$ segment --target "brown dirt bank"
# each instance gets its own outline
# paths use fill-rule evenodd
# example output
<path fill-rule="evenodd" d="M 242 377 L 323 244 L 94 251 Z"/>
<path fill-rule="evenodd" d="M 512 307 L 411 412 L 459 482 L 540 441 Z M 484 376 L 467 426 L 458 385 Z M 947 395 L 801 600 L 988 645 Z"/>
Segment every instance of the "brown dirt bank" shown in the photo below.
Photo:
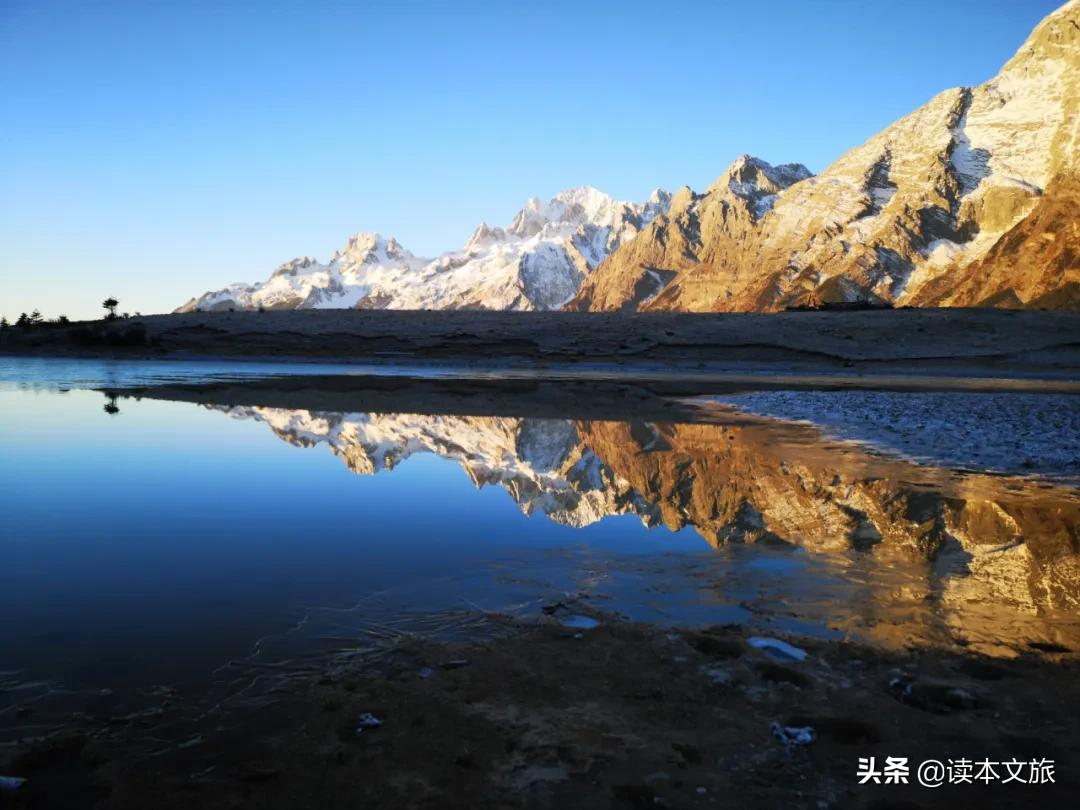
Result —
<path fill-rule="evenodd" d="M 198 383 L 174 383 L 102 389 L 109 396 L 173 400 L 207 405 L 300 408 L 308 410 L 548 418 L 716 421 L 714 409 L 688 398 L 774 389 L 799 390 L 870 388 L 880 391 L 1022 391 L 1080 393 L 1080 381 L 1061 379 L 830 374 L 776 374 L 764 373 L 654 372 L 634 369 L 572 372 L 564 369 L 507 370 L 506 374 L 478 376 L 465 368 L 441 371 L 439 376 L 417 376 L 413 369 L 401 373 L 276 375 L 267 378 Z"/>
<path fill-rule="evenodd" d="M 749 645 L 742 629 L 729 627 L 677 632 L 605 619 L 598 629 L 576 631 L 551 619 L 539 625 L 514 626 L 492 641 L 450 644 L 405 637 L 375 664 L 349 665 L 304 678 L 282 676 L 263 701 L 240 701 L 179 721 L 175 707 L 71 731 L 0 754 L 0 772 L 28 778 L 25 788 L 0 800 L 15 807 L 187 808 L 518 807 L 787 807 L 836 808 L 957 807 L 984 800 L 996 807 L 1075 807 L 1080 795 L 1078 774 L 1080 703 L 1075 656 L 1057 654 L 1000 661 L 928 649 L 893 654 L 848 642 L 793 640 L 810 654 L 805 661 L 780 661 Z M 908 757 L 912 766 L 926 759 L 1055 760 L 1055 785 L 962 784 L 930 789 L 916 785 L 858 785 L 858 757 Z M 813 727 L 818 737 L 811 745 L 783 745 L 771 732 L 772 723 Z M 369 711 L 384 724 L 356 733 L 360 716 Z"/>
<path fill-rule="evenodd" d="M 957 364 L 993 372 L 1070 373 L 1080 368 L 1080 313 L 952 309 L 904 309 L 883 311 L 710 314 L 444 311 L 426 312 L 336 310 L 194 313 L 149 316 L 109 322 L 91 322 L 4 330 L 0 351 L 15 354 L 163 357 L 197 356 L 376 362 L 440 361 L 562 363 L 662 364 L 690 369 L 760 366 L 798 370 L 952 370 Z"/>

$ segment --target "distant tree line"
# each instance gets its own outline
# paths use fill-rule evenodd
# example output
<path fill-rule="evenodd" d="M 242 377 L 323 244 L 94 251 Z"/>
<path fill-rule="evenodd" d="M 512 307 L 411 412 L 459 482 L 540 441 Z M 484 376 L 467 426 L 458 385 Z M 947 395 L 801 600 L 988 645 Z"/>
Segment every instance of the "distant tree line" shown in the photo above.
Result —
<path fill-rule="evenodd" d="M 18 328 L 23 329 L 48 324 L 54 324 L 63 325 L 72 323 L 65 314 L 60 314 L 54 319 L 46 320 L 37 308 L 28 314 L 25 312 L 21 313 L 13 325 L 6 317 L 0 317 L 0 330 L 5 330 L 11 328 Z M 128 313 L 117 314 L 116 310 L 120 303 L 115 297 L 108 297 L 102 303 L 102 307 L 108 311 L 105 320 L 127 319 L 132 316 Z M 135 316 L 140 317 L 141 313 L 136 312 Z"/>

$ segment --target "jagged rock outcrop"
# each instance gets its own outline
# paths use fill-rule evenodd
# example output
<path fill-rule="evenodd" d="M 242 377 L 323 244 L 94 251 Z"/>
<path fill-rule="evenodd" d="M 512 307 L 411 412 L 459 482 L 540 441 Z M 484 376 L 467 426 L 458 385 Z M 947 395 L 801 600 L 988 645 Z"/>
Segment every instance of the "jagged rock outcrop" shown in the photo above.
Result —
<path fill-rule="evenodd" d="M 658 218 L 639 237 L 610 256 L 582 287 L 570 308 L 593 310 L 631 308 L 700 311 L 773 310 L 793 305 L 859 301 L 925 305 L 1063 306 L 1075 301 L 1080 244 L 1074 224 L 1080 110 L 1080 1 L 1073 0 L 1045 19 L 997 76 L 979 87 L 950 89 L 845 155 L 816 177 L 802 179 L 787 173 L 775 191 L 756 191 L 760 204 L 739 194 L 742 176 L 751 168 L 757 176 L 783 169 L 743 156 L 702 196 L 682 189 L 667 215 Z"/>
<path fill-rule="evenodd" d="M 637 238 L 628 243 L 605 263 L 602 270 L 587 279 L 570 307 L 582 309 L 633 309 L 647 305 L 667 290 L 674 279 L 688 277 L 705 261 L 718 276 L 736 277 L 740 267 L 749 260 L 745 253 L 751 246 L 760 221 L 772 208 L 780 192 L 810 175 L 810 171 L 798 163 L 774 167 L 763 161 L 744 154 L 701 196 L 685 186 L 672 197 L 668 213 L 658 218 Z"/>
<path fill-rule="evenodd" d="M 914 304 L 928 306 L 960 306 L 1031 307 L 1057 309 L 1080 309 L 1080 175 L 1064 174 L 1052 179 L 1030 213 L 1008 230 L 982 258 L 927 282 L 910 301 Z"/>

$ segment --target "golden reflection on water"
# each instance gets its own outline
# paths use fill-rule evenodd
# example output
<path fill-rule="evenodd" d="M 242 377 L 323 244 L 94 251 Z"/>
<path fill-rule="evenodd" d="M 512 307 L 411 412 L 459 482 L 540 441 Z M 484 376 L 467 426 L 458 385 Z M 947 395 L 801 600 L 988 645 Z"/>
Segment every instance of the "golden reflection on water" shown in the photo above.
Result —
<path fill-rule="evenodd" d="M 527 514 L 541 514 L 569 526 L 586 526 L 609 515 L 632 513 L 649 526 L 690 527 L 718 550 L 738 543 L 804 548 L 849 585 L 845 593 L 814 596 L 812 586 L 788 606 L 793 614 L 826 619 L 831 627 L 893 648 L 921 644 L 959 644 L 991 655 L 1013 655 L 1025 649 L 1080 649 L 1080 570 L 1078 566 L 1080 499 L 1074 487 L 1018 477 L 958 472 L 881 455 L 856 444 L 826 439 L 812 426 L 749 416 L 727 408 L 714 408 L 706 422 L 681 423 L 346 412 L 248 406 L 214 406 L 235 417 L 263 421 L 282 439 L 299 446 L 325 445 L 358 475 L 388 471 L 413 453 L 430 452 L 457 461 L 477 486 L 501 485 Z"/>

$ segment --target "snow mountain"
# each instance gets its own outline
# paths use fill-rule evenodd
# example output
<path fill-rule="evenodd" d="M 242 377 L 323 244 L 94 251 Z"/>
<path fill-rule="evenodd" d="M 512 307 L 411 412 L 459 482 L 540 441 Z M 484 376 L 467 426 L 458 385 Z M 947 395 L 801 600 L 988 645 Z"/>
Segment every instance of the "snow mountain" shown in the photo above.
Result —
<path fill-rule="evenodd" d="M 176 310 L 182 312 L 199 310 L 250 309 L 346 308 L 355 306 L 365 292 L 376 286 L 394 284 L 400 278 L 418 271 L 426 262 L 403 248 L 393 238 L 385 239 L 378 234 L 361 232 L 351 237 L 343 248 L 332 255 L 327 264 L 322 264 L 312 257 L 295 258 L 278 266 L 266 281 L 251 285 L 233 284 L 219 291 L 205 293 Z"/>
<path fill-rule="evenodd" d="M 563 191 L 547 202 L 532 197 L 505 228 L 481 223 L 460 250 L 448 252 L 433 260 L 417 258 L 395 240 L 372 233 L 358 233 L 324 265 L 312 257 L 296 258 L 278 267 L 265 282 L 237 284 L 189 300 L 177 312 L 264 308 L 269 309 L 348 308 L 549 310 L 559 308 L 575 296 L 584 279 L 612 252 L 667 210 L 671 195 L 658 189 L 642 204 L 620 202 L 589 186 Z"/>
<path fill-rule="evenodd" d="M 658 191 L 642 204 L 620 203 L 590 187 L 566 190 L 546 203 L 531 198 L 506 228 L 480 225 L 462 248 L 426 262 L 374 234 L 359 234 L 325 266 L 308 257 L 281 265 L 265 283 L 232 286 L 191 300 L 180 309 L 349 307 L 408 309 L 767 311 L 796 306 L 860 302 L 918 306 L 968 306 L 1080 308 L 1080 0 L 1070 0 L 1043 20 L 998 74 L 980 86 L 951 88 L 845 154 L 815 177 L 798 163 L 775 165 L 744 154 L 702 194 L 685 187 L 673 195 Z M 690 124 L 684 137 L 698 137 Z"/>

